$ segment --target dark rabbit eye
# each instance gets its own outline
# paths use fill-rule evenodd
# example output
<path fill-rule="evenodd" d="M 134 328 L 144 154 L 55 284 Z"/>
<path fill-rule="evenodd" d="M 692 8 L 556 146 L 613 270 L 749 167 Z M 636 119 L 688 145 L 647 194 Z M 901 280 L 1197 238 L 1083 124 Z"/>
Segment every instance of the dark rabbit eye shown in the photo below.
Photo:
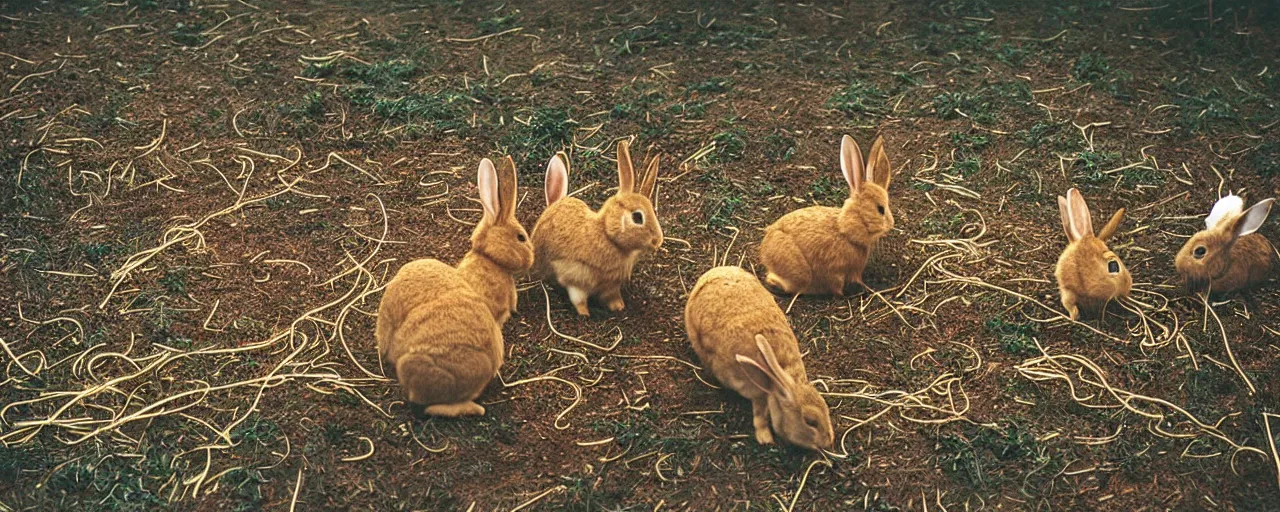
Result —
<path fill-rule="evenodd" d="M 522 233 L 518 233 L 517 236 L 517 240 L 522 243 L 527 241 L 526 235 Z"/>
<path fill-rule="evenodd" d="M 1108 262 L 1108 271 L 1113 274 L 1118 273 L 1120 269 L 1119 263 L 1114 260 Z"/>
<path fill-rule="evenodd" d="M 632 219 L 633 223 L 639 225 L 644 224 L 644 216 L 643 212 L 639 211 L 633 211 L 632 214 Z"/>
<path fill-rule="evenodd" d="M 1206 253 L 1206 248 L 1203 246 L 1199 246 L 1194 249 L 1193 253 L 1194 257 L 1198 259 L 1202 258 Z"/>
<path fill-rule="evenodd" d="M 877 205 L 878 214 L 883 215 L 885 214 L 885 209 L 883 205 Z"/>
<path fill-rule="evenodd" d="M 811 417 L 806 417 L 804 420 L 807 425 L 812 428 L 817 429 L 819 428 L 819 419 Z"/>

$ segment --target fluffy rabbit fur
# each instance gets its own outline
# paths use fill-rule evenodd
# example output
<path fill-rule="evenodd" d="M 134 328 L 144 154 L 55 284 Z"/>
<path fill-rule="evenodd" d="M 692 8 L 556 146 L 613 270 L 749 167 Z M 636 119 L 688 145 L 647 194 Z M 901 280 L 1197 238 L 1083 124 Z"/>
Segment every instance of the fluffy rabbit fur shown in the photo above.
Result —
<path fill-rule="evenodd" d="M 638 191 L 635 186 L 637 181 L 626 140 L 617 143 L 619 185 L 617 193 L 606 201 L 599 211 L 593 211 L 581 200 L 567 196 L 569 162 L 563 153 L 555 155 L 548 164 L 546 179 L 547 207 L 535 225 L 532 236 L 536 257 L 535 275 L 540 278 L 554 277 L 556 282 L 565 288 L 579 315 L 589 316 L 588 299 L 594 297 L 601 299 L 612 312 L 625 309 L 620 287 L 630 279 L 635 262 L 640 255 L 657 250 L 663 242 L 663 233 L 654 209 L 657 188 L 658 158 L 650 160 Z"/>
<path fill-rule="evenodd" d="M 818 206 L 803 208 L 784 215 L 767 228 L 760 249 L 761 261 L 767 270 L 766 283 L 777 291 L 789 294 L 826 294 L 843 295 L 846 285 L 853 283 L 863 285 L 862 278 L 870 252 L 878 240 L 895 226 L 889 203 L 888 187 L 892 168 L 885 152 L 882 137 L 875 140 L 869 155 L 870 165 L 864 167 L 861 150 L 852 138 L 846 135 L 842 138 L 840 158 L 842 172 L 850 187 L 850 195 L 841 208 Z"/>
<path fill-rule="evenodd" d="M 376 337 L 380 357 L 391 364 L 409 402 L 425 406 L 426 414 L 441 416 L 483 415 L 485 409 L 474 402 L 501 366 L 504 353 L 501 325 L 515 305 L 515 289 L 510 273 L 528 269 L 532 262 L 532 249 L 514 216 L 516 179 L 514 166 L 508 157 L 499 176 L 490 160 L 484 159 L 480 164 L 478 180 L 484 216 L 472 235 L 473 246 L 457 270 L 435 259 L 416 260 L 404 265 L 386 287 L 377 316 Z"/>
<path fill-rule="evenodd" d="M 1243 210 L 1243 201 L 1239 196 L 1230 195 L 1218 200 L 1206 220 L 1206 229 L 1192 236 L 1180 250 L 1175 261 L 1176 268 L 1190 292 L 1198 293 L 1207 291 L 1214 295 L 1230 293 L 1259 283 L 1274 275 L 1277 265 L 1275 250 L 1264 236 L 1256 232 L 1265 221 L 1275 200 L 1271 198 L 1259 202 L 1247 210 Z"/>
<path fill-rule="evenodd" d="M 760 444 L 773 444 L 775 433 L 789 443 L 812 450 L 831 448 L 834 437 L 827 404 L 808 380 L 797 342 L 785 315 L 772 296 L 753 275 L 738 267 L 726 266 L 711 269 L 702 276 L 690 293 L 685 312 L 686 329 L 693 347 L 703 365 L 712 371 L 719 382 L 752 402 L 755 437 Z"/>
<path fill-rule="evenodd" d="M 1116 232 L 1122 220 L 1125 209 L 1119 209 L 1095 237 L 1089 210 L 1083 197 L 1077 189 L 1071 188 L 1066 197 L 1058 196 L 1061 218 L 1069 243 L 1057 262 L 1055 276 L 1058 283 L 1062 303 L 1072 320 L 1078 319 L 1082 309 L 1090 313 L 1101 311 L 1109 301 L 1122 297 L 1127 297 L 1132 285 L 1132 278 L 1118 256 L 1109 249 L 1105 242 Z"/>

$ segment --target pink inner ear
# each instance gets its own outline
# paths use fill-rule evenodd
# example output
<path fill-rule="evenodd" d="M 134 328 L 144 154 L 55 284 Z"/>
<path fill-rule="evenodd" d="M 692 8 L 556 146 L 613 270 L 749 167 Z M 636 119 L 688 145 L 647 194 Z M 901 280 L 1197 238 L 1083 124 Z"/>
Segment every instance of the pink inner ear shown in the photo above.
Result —
<path fill-rule="evenodd" d="M 499 208 L 499 200 L 497 186 L 497 178 L 496 171 L 492 163 L 489 159 L 486 158 L 481 161 L 478 172 L 477 181 L 479 196 L 484 211 L 485 217 L 491 220 L 497 219 Z"/>
<path fill-rule="evenodd" d="M 854 140 L 848 135 L 842 136 L 840 159 L 842 173 L 850 187 L 851 191 L 855 193 L 861 190 L 866 171 L 864 167 L 860 150 Z"/>
<path fill-rule="evenodd" d="M 564 164 L 559 155 L 555 155 L 549 162 L 545 180 L 545 193 L 548 206 L 566 196 L 567 194 L 567 171 Z"/>

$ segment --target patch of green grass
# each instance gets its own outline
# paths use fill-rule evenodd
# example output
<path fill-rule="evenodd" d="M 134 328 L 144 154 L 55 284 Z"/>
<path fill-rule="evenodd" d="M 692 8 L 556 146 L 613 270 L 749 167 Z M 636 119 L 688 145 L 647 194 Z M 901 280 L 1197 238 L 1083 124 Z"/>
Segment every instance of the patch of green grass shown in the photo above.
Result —
<path fill-rule="evenodd" d="M 367 64 L 357 63 L 349 66 L 342 70 L 342 75 L 347 78 L 352 79 L 379 90 L 399 88 L 417 75 L 419 69 L 412 61 L 399 59 Z"/>
<path fill-rule="evenodd" d="M 961 17 L 965 16 L 976 17 L 984 17 L 990 13 L 990 6 L 987 0 L 936 0 L 931 4 L 943 14 L 949 17 Z"/>
<path fill-rule="evenodd" d="M 1040 146 L 1058 132 L 1059 127 L 1053 124 L 1041 122 L 1037 122 L 1029 128 L 1020 133 L 1023 143 L 1030 147 L 1035 148 Z"/>
<path fill-rule="evenodd" d="M 564 108 L 539 108 L 532 113 L 527 124 L 519 123 L 502 139 L 500 145 L 518 161 L 543 162 L 572 142 L 574 126 L 579 123 L 572 119 L 570 111 Z"/>
<path fill-rule="evenodd" d="M 1212 88 L 1206 91 L 1187 94 L 1175 93 L 1174 103 L 1180 108 L 1177 123 L 1179 127 L 1192 133 L 1203 133 L 1223 121 L 1238 122 L 1240 117 L 1229 96 L 1216 88 Z"/>
<path fill-rule="evenodd" d="M 982 160 L 974 155 L 954 160 L 948 169 L 949 174 L 958 175 L 967 178 L 977 174 L 981 169 Z"/>
<path fill-rule="evenodd" d="M 1001 428 L 971 427 L 967 432 L 941 435 L 935 447 L 938 462 L 944 472 L 957 482 L 975 488 L 985 489 L 996 487 L 1003 479 L 1001 472 L 1005 464 L 1023 459 L 1036 453 L 1038 444 L 1034 435 L 1019 423 L 1010 423 Z"/>
<path fill-rule="evenodd" d="M 1259 175 L 1265 178 L 1270 178 L 1280 175 L 1280 143 L 1276 142 L 1266 142 L 1259 146 L 1255 151 L 1251 159 L 1252 162 Z"/>
<path fill-rule="evenodd" d="M 1128 82 L 1131 76 L 1128 72 L 1113 67 L 1105 56 L 1095 53 L 1085 52 L 1078 57 L 1072 67 L 1071 74 L 1077 81 L 1090 83 L 1101 84 L 1102 88 L 1113 95 L 1121 95 L 1123 85 Z"/>
<path fill-rule="evenodd" d="M 710 104 L 709 102 L 692 100 L 674 103 L 667 108 L 667 113 L 678 117 L 682 117 L 688 119 L 700 119 L 705 116 L 707 109 Z"/>
<path fill-rule="evenodd" d="M 835 205 L 842 204 L 844 200 L 849 196 L 849 191 L 848 186 L 842 178 L 836 178 L 826 175 L 822 175 L 812 182 L 809 189 L 810 195 L 815 201 L 822 204 Z"/>
<path fill-rule="evenodd" d="M 951 132 L 950 137 L 952 143 L 961 154 L 970 155 L 980 153 L 990 145 L 990 138 L 983 134 L 974 134 L 958 132 Z"/>
<path fill-rule="evenodd" d="M 994 58 L 998 61 L 1012 67 L 1021 67 L 1026 59 L 1026 51 L 1019 47 L 1005 43 L 994 51 Z"/>
<path fill-rule="evenodd" d="M 986 329 L 997 336 L 1001 346 L 1006 353 L 1017 355 L 1028 355 L 1035 354 L 1037 350 L 1033 337 L 1038 333 L 1038 326 L 1032 322 L 1020 322 L 1008 320 L 1001 316 L 995 316 L 985 322 Z"/>
<path fill-rule="evenodd" d="M 874 114 L 885 113 L 887 106 L 888 94 L 871 84 L 858 80 L 854 80 L 836 93 L 828 100 L 827 106 L 849 115 L 860 114 Z"/>
<path fill-rule="evenodd" d="M 703 94 L 722 93 L 729 91 L 732 87 L 731 83 L 728 79 L 722 78 L 713 78 L 705 81 L 690 83 L 685 86 L 686 93 L 699 93 Z"/>
<path fill-rule="evenodd" d="M 611 117 L 617 119 L 643 119 L 646 112 L 656 107 L 665 101 L 665 97 L 659 89 L 642 89 L 626 86 L 618 94 L 625 99 L 616 103 L 609 113 Z"/>
<path fill-rule="evenodd" d="M 941 119 L 954 119 L 960 117 L 962 113 L 979 124 L 991 124 L 994 119 L 991 111 L 992 105 L 983 94 L 977 94 L 961 91 L 941 93 L 934 97 L 932 103 L 937 117 Z"/>
<path fill-rule="evenodd" d="M 764 27 L 755 25 L 726 23 L 716 23 L 704 32 L 699 32 L 699 35 L 704 35 L 703 41 L 710 46 L 732 49 L 753 50 L 757 48 L 765 41 L 773 39 L 776 35 L 777 27 Z"/>
<path fill-rule="evenodd" d="M 316 120 L 323 118 L 325 111 L 322 95 L 319 91 L 313 91 L 306 94 L 298 103 L 280 105 L 279 110 L 286 115 L 297 118 Z"/>
<path fill-rule="evenodd" d="M 187 283 L 188 269 L 184 267 L 179 267 L 169 270 L 159 281 L 163 287 L 171 293 L 179 295 L 185 295 Z"/>
<path fill-rule="evenodd" d="M 784 133 L 775 133 L 764 137 L 764 154 L 770 161 L 775 163 L 787 161 L 794 155 L 796 148 L 795 139 Z"/>
<path fill-rule="evenodd" d="M 740 197 L 732 194 L 731 196 L 725 197 L 714 203 L 710 209 L 711 213 L 708 217 L 708 225 L 713 228 L 722 228 L 734 223 L 733 216 L 746 205 L 745 201 Z"/>
<path fill-rule="evenodd" d="M 459 105 L 464 98 L 460 95 L 447 93 L 438 93 L 434 94 L 413 94 L 394 99 L 379 99 L 374 101 L 373 112 L 382 118 L 410 123 L 411 127 L 431 132 L 446 132 L 460 130 L 466 127 L 466 110 Z"/>
<path fill-rule="evenodd" d="M 115 250 L 114 245 L 107 243 L 96 242 L 85 244 L 81 247 L 84 257 L 92 264 L 99 264 L 108 256 L 112 254 Z"/>
<path fill-rule="evenodd" d="M 707 161 L 711 163 L 719 163 L 735 161 L 741 158 L 746 147 L 746 134 L 744 130 L 740 128 L 733 127 L 721 131 L 715 134 L 712 139 L 716 146 L 714 151 L 707 157 Z"/>
<path fill-rule="evenodd" d="M 1077 153 L 1073 166 L 1075 179 L 1083 184 L 1096 185 L 1110 181 L 1114 179 L 1104 172 L 1119 157 L 1119 153 L 1109 152 L 1099 152 L 1086 150 Z"/>
<path fill-rule="evenodd" d="M 479 21 L 476 25 L 477 30 L 480 35 L 495 33 L 515 27 L 519 20 L 519 12 L 517 11 L 502 15 L 496 16 Z"/>

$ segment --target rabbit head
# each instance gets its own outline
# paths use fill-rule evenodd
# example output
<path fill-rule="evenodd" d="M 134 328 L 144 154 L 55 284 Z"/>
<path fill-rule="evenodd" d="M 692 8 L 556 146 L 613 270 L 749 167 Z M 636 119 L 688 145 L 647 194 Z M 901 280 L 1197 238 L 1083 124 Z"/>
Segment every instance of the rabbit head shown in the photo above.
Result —
<path fill-rule="evenodd" d="M 850 188 L 850 196 L 844 203 L 839 219 L 839 229 L 848 237 L 857 242 L 868 245 L 891 230 L 895 224 L 889 202 L 888 188 L 892 167 L 884 150 L 883 138 L 879 137 L 874 141 L 869 157 L 870 165 L 864 165 L 860 148 L 851 136 L 843 135 L 841 144 L 840 161 L 842 173 Z"/>
<path fill-rule="evenodd" d="M 798 383 L 780 365 L 771 347 L 763 335 L 757 334 L 754 339 L 763 361 L 740 354 L 736 355 L 736 360 L 752 383 L 766 393 L 772 430 L 791 444 L 812 450 L 827 449 L 833 445 L 834 437 L 828 406 L 814 387 L 808 382 Z"/>
<path fill-rule="evenodd" d="M 482 160 L 479 166 L 477 181 L 484 216 L 474 229 L 471 238 L 472 250 L 484 256 L 511 274 L 526 271 L 532 266 L 534 257 L 533 246 L 528 234 L 516 218 L 515 213 L 517 198 L 517 179 L 514 161 L 508 156 L 500 160 L 500 169 L 495 169 L 493 162 L 486 158 Z"/>
<path fill-rule="evenodd" d="M 629 152 L 629 144 L 624 140 L 617 143 L 617 157 L 619 184 L 617 193 L 606 201 L 600 211 L 605 227 L 606 234 L 616 246 L 627 251 L 642 251 L 649 252 L 657 250 L 663 242 L 663 232 L 655 212 L 657 186 L 658 160 L 657 156 L 650 160 L 638 189 L 636 187 L 636 175 Z"/>
<path fill-rule="evenodd" d="M 1061 218 L 1069 243 L 1059 260 L 1058 279 L 1061 287 L 1084 298 L 1104 301 L 1128 295 L 1132 284 L 1132 277 L 1118 256 L 1104 243 L 1117 231 L 1124 214 L 1124 208 L 1119 209 L 1096 236 L 1093 231 L 1089 209 L 1083 197 L 1077 189 L 1071 188 L 1066 197 L 1058 196 Z"/>
<path fill-rule="evenodd" d="M 1233 264 L 1231 250 L 1239 238 L 1256 232 L 1265 221 L 1275 200 L 1271 198 L 1258 202 L 1247 210 L 1243 210 L 1243 201 L 1239 196 L 1229 195 L 1217 201 L 1206 219 L 1206 229 L 1193 235 L 1180 250 L 1175 260 L 1175 267 L 1186 283 L 1188 289 L 1194 292 L 1208 288 L 1214 278 L 1225 274 Z"/>

